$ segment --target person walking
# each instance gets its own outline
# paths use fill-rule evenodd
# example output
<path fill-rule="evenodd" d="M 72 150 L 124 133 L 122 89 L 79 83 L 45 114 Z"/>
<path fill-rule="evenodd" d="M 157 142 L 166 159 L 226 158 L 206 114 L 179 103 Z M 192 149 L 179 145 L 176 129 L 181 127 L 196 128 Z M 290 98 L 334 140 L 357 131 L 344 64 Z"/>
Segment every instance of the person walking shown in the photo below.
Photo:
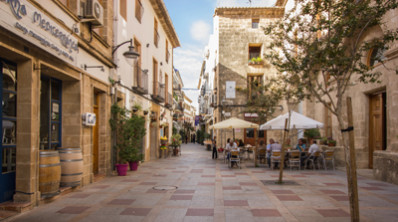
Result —
<path fill-rule="evenodd" d="M 212 153 L 212 159 L 218 159 L 218 154 L 216 144 L 216 138 L 215 136 L 212 142 L 212 148 L 213 146 Z"/>

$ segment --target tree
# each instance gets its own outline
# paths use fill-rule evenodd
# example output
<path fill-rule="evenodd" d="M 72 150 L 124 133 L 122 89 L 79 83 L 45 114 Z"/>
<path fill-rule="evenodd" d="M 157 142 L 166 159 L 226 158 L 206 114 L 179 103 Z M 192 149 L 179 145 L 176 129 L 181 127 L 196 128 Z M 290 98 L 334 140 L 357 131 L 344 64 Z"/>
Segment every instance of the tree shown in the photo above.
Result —
<path fill-rule="evenodd" d="M 283 19 L 265 28 L 265 34 L 270 36 L 272 40 L 268 47 L 270 51 L 265 56 L 278 70 L 283 81 L 295 87 L 300 96 L 310 95 L 327 108 L 336 116 L 340 129 L 348 129 L 346 121 L 343 117 L 343 104 L 346 99 L 345 95 L 351 81 L 357 79 L 363 83 L 376 82 L 381 73 L 376 72 L 364 62 L 363 57 L 370 49 L 388 50 L 390 44 L 398 38 L 397 30 L 385 30 L 381 36 L 370 41 L 364 41 L 364 36 L 369 29 L 376 26 L 383 27 L 383 15 L 397 8 L 398 4 L 396 0 L 360 0 L 352 1 L 330 0 L 314 0 L 304 1 L 298 0 L 293 9 L 285 15 Z M 347 133 L 342 133 L 341 137 L 344 148 L 350 201 L 350 208 L 352 221 L 359 221 L 359 211 L 357 201 L 357 190 L 351 188 L 356 187 L 356 176 L 355 162 L 350 161 L 350 156 Z M 382 53 L 377 53 L 376 60 L 382 62 Z"/>
<path fill-rule="evenodd" d="M 257 122 L 262 123 L 266 122 L 274 113 L 279 106 L 280 103 L 283 98 L 284 93 L 284 89 L 283 82 L 279 79 L 274 78 L 266 79 L 263 83 L 255 81 L 250 83 L 250 89 L 243 90 L 250 94 L 248 99 L 247 106 L 245 109 L 245 112 L 255 113 L 258 115 Z"/>

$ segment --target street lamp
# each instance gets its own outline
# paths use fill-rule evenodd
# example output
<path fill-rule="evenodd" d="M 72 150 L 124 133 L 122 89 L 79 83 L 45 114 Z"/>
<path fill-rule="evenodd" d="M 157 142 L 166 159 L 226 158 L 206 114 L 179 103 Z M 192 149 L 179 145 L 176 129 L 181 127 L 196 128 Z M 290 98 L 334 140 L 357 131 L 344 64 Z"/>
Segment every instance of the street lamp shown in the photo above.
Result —
<path fill-rule="evenodd" d="M 136 59 L 141 55 L 138 52 L 134 51 L 134 48 L 132 39 L 129 40 L 124 42 L 114 47 L 112 51 L 112 55 L 114 55 L 114 54 L 119 47 L 127 43 L 130 43 L 130 46 L 128 46 L 128 51 L 124 52 L 123 55 L 125 57 L 128 59 Z"/>

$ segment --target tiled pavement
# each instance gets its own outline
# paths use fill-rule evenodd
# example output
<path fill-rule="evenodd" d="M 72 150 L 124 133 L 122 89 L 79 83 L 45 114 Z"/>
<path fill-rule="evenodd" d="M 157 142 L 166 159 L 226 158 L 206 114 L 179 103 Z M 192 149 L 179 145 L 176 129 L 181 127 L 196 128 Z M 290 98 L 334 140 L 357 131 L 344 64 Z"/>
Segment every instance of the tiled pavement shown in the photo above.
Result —
<path fill-rule="evenodd" d="M 230 169 L 220 160 L 211 160 L 211 153 L 202 146 L 191 144 L 182 146 L 182 156 L 144 163 L 137 172 L 130 172 L 124 177 L 110 177 L 59 198 L 53 202 L 39 207 L 10 219 L 12 221 L 35 221 L 39 222 L 52 221 L 157 221 L 161 222 L 168 221 L 176 222 L 181 221 L 324 221 L 350 221 L 345 173 L 341 171 L 317 171 L 307 170 L 303 171 L 291 170 L 284 171 L 284 180 L 295 181 L 297 185 L 276 185 L 269 181 L 276 181 L 279 174 L 279 170 L 271 170 L 263 166 L 254 169 L 252 161 L 243 164 L 242 169 Z M 359 176 L 359 197 L 361 221 L 398 221 L 398 186 Z M 178 187 L 172 190 L 153 190 L 154 186 L 165 186 L 164 188 Z"/>

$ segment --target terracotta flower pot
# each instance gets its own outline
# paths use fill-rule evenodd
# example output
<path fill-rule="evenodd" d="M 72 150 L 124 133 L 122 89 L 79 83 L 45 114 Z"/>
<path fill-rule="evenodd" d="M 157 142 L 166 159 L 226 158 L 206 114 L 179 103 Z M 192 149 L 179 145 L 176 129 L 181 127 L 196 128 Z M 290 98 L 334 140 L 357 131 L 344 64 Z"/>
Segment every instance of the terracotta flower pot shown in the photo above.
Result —
<path fill-rule="evenodd" d="M 127 175 L 128 165 L 129 164 L 116 164 L 116 168 L 118 173 L 118 176 L 125 176 Z"/>
<path fill-rule="evenodd" d="M 136 171 L 138 168 L 138 162 L 129 162 L 130 171 Z"/>

